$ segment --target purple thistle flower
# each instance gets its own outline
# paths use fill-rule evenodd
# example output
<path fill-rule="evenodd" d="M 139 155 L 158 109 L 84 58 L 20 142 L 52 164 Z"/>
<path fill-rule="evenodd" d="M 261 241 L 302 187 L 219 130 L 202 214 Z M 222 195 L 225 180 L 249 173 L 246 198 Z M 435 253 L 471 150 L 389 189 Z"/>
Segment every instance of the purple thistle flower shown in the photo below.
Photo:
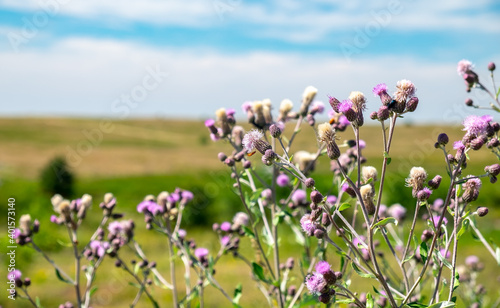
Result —
<path fill-rule="evenodd" d="M 366 148 L 366 142 L 363 140 L 359 140 L 359 148 L 362 149 Z"/>
<path fill-rule="evenodd" d="M 442 216 L 433 216 L 432 218 L 432 222 L 435 228 L 438 228 L 438 224 L 441 217 Z M 444 226 L 445 225 L 449 222 L 448 221 L 446 217 L 443 217 L 442 225 Z"/>
<path fill-rule="evenodd" d="M 441 209 L 444 204 L 444 200 L 441 198 L 437 198 L 439 199 L 436 199 L 432 205 L 432 209 L 437 212 Z"/>
<path fill-rule="evenodd" d="M 319 101 L 315 101 L 312 105 L 311 107 L 311 111 L 315 111 L 313 112 L 321 114 L 324 112 L 325 106 L 323 102 Z"/>
<path fill-rule="evenodd" d="M 258 141 L 264 136 L 262 132 L 254 129 L 247 133 L 244 137 L 242 143 L 245 149 L 249 152 L 250 152 L 254 151 L 256 144 L 257 140 Z"/>
<path fill-rule="evenodd" d="M 58 217 L 55 215 L 51 215 L 50 220 L 52 223 L 56 223 L 57 225 L 58 221 Z"/>
<path fill-rule="evenodd" d="M 400 222 L 405 218 L 406 214 L 407 211 L 405 207 L 398 203 L 396 203 L 389 207 L 387 211 L 390 216 L 395 218 Z"/>
<path fill-rule="evenodd" d="M 226 221 L 227 222 L 223 222 L 220 226 L 220 229 L 225 232 L 229 232 L 231 229 L 231 223 L 230 223 Z"/>
<path fill-rule="evenodd" d="M 291 198 L 292 202 L 297 205 L 306 203 L 306 193 L 305 191 L 301 189 L 297 189 L 293 194 Z"/>
<path fill-rule="evenodd" d="M 220 140 L 220 136 L 217 134 L 212 133 L 211 132 L 210 137 L 212 141 L 216 141 Z"/>
<path fill-rule="evenodd" d="M 227 247 L 230 242 L 230 237 L 228 236 L 223 236 L 221 239 L 221 245 L 225 247 L 226 245 Z"/>
<path fill-rule="evenodd" d="M 379 96 L 381 96 L 384 92 L 387 93 L 388 88 L 386 84 L 385 83 L 381 83 L 374 87 L 373 90 L 374 95 Z"/>
<path fill-rule="evenodd" d="M 205 121 L 205 125 L 208 129 L 209 128 L 215 125 L 215 121 L 212 119 L 208 119 Z"/>
<path fill-rule="evenodd" d="M 22 233 L 20 229 L 19 228 L 15 228 L 13 233 L 12 235 L 14 239 L 18 238 L 21 234 Z"/>
<path fill-rule="evenodd" d="M 182 229 L 179 229 L 178 232 L 178 237 L 182 239 L 186 237 L 187 233 L 186 230 Z"/>
<path fill-rule="evenodd" d="M 339 124 L 346 126 L 350 125 L 350 122 L 345 115 L 340 115 L 338 120 Z"/>
<path fill-rule="evenodd" d="M 306 286 L 311 294 L 319 294 L 324 289 L 326 285 L 326 281 L 322 275 L 318 273 L 314 273 L 306 277 Z"/>
<path fill-rule="evenodd" d="M 246 101 L 248 102 L 244 102 L 241 107 L 242 107 L 242 110 L 246 113 L 252 109 L 252 102 Z"/>
<path fill-rule="evenodd" d="M 350 187 L 348 183 L 344 183 L 341 187 L 341 191 L 344 192 L 346 192 L 349 188 Z"/>
<path fill-rule="evenodd" d="M 316 228 L 316 227 L 315 223 L 311 220 L 311 216 L 307 214 L 306 214 L 301 218 L 300 223 L 303 230 L 307 235 L 312 236 Z"/>
<path fill-rule="evenodd" d="M 349 110 L 352 110 L 353 104 L 351 100 L 344 100 L 340 103 L 339 107 L 339 111 L 345 114 L 347 112 L 349 112 Z"/>
<path fill-rule="evenodd" d="M 233 223 L 238 226 L 244 226 L 248 225 L 249 221 L 249 215 L 243 212 L 237 212 L 233 218 Z"/>
<path fill-rule="evenodd" d="M 472 255 L 465 258 L 465 264 L 469 267 L 476 267 L 479 263 L 480 261 L 478 257 L 474 255 Z"/>
<path fill-rule="evenodd" d="M 466 118 L 463 123 L 464 127 L 464 129 L 463 130 L 467 132 L 467 134 L 472 136 L 476 136 L 480 135 L 486 131 L 486 129 L 491 121 L 492 120 L 491 116 L 482 116 L 480 117 L 475 115 L 471 115 Z"/>
<path fill-rule="evenodd" d="M 451 251 L 447 251 L 443 248 L 442 247 L 439 251 L 440 254 L 447 259 L 449 259 L 451 255 L 450 252 Z"/>
<path fill-rule="evenodd" d="M 192 192 L 185 190 L 181 192 L 181 195 L 182 199 L 181 199 L 184 204 L 188 203 L 192 200 L 194 196 Z"/>
<path fill-rule="evenodd" d="M 289 177 L 285 174 L 280 174 L 276 179 L 277 186 L 284 187 L 288 186 L 289 182 L 290 182 Z"/>
<path fill-rule="evenodd" d="M 199 247 L 201 248 L 199 248 L 195 249 L 194 254 L 196 258 L 200 260 L 205 258 L 207 257 L 209 253 L 208 249 Z"/>
<path fill-rule="evenodd" d="M 15 270 L 9 273 L 8 272 L 7 279 L 9 280 L 20 281 L 21 279 L 22 274 L 20 270 L 15 269 Z"/>
<path fill-rule="evenodd" d="M 230 108 L 229 107 L 226 111 L 226 115 L 229 116 L 234 116 L 234 115 L 236 111 L 234 109 Z"/>
<path fill-rule="evenodd" d="M 330 196 L 327 196 L 327 202 L 331 204 L 335 204 L 337 201 L 337 196 L 332 195 L 328 195 Z"/>
<path fill-rule="evenodd" d="M 462 76 L 467 72 L 472 70 L 473 68 L 473 66 L 471 62 L 467 60 L 464 59 L 464 60 L 459 61 L 457 67 L 457 73 Z"/>
<path fill-rule="evenodd" d="M 463 141 L 456 141 L 455 143 L 454 141 L 453 148 L 455 150 L 461 150 L 465 149 L 465 147 L 463 143 L 461 142 Z"/>
<path fill-rule="evenodd" d="M 118 221 L 112 221 L 108 226 L 108 231 L 113 235 L 118 235 L 123 229 L 122 224 Z"/>
<path fill-rule="evenodd" d="M 331 265 L 326 261 L 321 261 L 317 263 L 315 267 L 316 272 L 323 275 L 330 272 L 331 270 Z"/>

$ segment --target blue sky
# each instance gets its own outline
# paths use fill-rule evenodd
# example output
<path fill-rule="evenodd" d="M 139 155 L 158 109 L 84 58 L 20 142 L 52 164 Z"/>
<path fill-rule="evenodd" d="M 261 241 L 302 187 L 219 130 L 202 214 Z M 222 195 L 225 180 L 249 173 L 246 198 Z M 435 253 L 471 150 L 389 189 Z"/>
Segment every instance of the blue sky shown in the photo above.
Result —
<path fill-rule="evenodd" d="M 328 94 L 344 98 L 353 90 L 363 91 L 369 99 L 369 111 L 375 110 L 380 102 L 370 94 L 374 85 L 385 81 L 393 90 L 397 80 L 410 79 L 416 84 L 421 105 L 411 119 L 422 122 L 437 121 L 456 122 L 467 110 L 462 107 L 466 97 L 463 82 L 456 72 L 456 63 L 464 58 L 472 61 L 485 84 L 491 85 L 486 67 L 491 60 L 500 63 L 500 2 L 491 0 L 459 1 L 401 0 L 379 1 L 313 1 L 177 0 L 109 1 L 87 0 L 0 0 L 0 87 L 3 93 L 0 114 L 7 115 L 119 117 L 208 117 L 220 106 L 238 108 L 245 101 L 269 98 L 276 104 L 288 97 L 298 105 L 302 91 L 308 84 L 319 88 L 317 99 L 326 102 Z M 478 101 L 487 102 L 487 97 L 475 91 L 471 97 Z"/>

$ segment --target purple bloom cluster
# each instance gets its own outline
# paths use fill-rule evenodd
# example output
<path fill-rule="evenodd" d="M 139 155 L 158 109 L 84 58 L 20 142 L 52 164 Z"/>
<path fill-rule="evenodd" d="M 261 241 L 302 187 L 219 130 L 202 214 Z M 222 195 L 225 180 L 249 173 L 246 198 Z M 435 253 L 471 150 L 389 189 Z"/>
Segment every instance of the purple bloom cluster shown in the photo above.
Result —
<path fill-rule="evenodd" d="M 335 290 L 333 288 L 337 280 L 341 278 L 341 273 L 336 273 L 331 270 L 331 265 L 325 261 L 321 261 L 316 264 L 315 270 L 316 271 L 306 277 L 305 282 L 307 288 L 311 294 L 318 295 L 320 301 L 324 303 L 328 303 L 333 295 L 335 294 Z"/>

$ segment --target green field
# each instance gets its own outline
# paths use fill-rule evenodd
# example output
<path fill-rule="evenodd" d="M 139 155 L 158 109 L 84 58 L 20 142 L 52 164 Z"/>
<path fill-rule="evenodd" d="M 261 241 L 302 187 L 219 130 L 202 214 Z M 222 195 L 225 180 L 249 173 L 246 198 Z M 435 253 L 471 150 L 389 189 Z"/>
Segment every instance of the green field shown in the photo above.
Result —
<path fill-rule="evenodd" d="M 195 192 L 195 200 L 186 211 L 185 227 L 188 231 L 188 238 L 194 238 L 199 245 L 214 251 L 218 249 L 217 236 L 211 230 L 212 223 L 231 219 L 234 213 L 243 210 L 237 195 L 233 193 L 228 169 L 217 158 L 217 153 L 223 151 L 230 155 L 231 148 L 228 144 L 212 142 L 202 121 L 165 120 L 161 119 L 116 121 L 88 119 L 26 118 L 0 118 L 0 210 L 6 214 L 7 198 L 16 198 L 16 216 L 28 213 L 41 221 L 41 231 L 35 238 L 40 246 L 56 260 L 60 260 L 68 269 L 73 265 L 65 261 L 70 258 L 70 251 L 61 244 L 67 243 L 65 230 L 50 223 L 49 218 L 53 214 L 49 195 L 42 193 L 38 179 L 41 169 L 55 156 L 65 156 L 76 175 L 76 197 L 89 192 L 94 198 L 94 204 L 87 220 L 87 236 L 99 224 L 100 216 L 99 203 L 106 192 L 113 192 L 118 201 L 117 210 L 136 220 L 136 235 L 150 259 L 156 261 L 167 278 L 168 267 L 166 238 L 146 230 L 141 216 L 135 212 L 135 207 L 146 195 L 173 190 L 178 187 Z M 459 127 L 416 126 L 403 125 L 397 128 L 391 152 L 392 161 L 383 202 L 389 205 L 398 202 L 409 208 L 415 207 L 410 188 L 404 188 L 404 180 L 412 166 L 425 166 L 430 177 L 440 173 L 444 178 L 442 187 L 431 196 L 431 200 L 444 196 L 447 185 L 443 154 L 433 147 L 437 134 L 447 132 L 451 141 L 460 140 L 463 133 Z M 55 278 L 54 272 L 42 258 L 30 249 L 19 247 L 16 253 L 16 263 L 23 273 L 32 278 L 31 295 L 40 297 L 43 307 L 53 307 L 73 298 L 73 289 Z M 94 307 L 126 307 L 132 302 L 137 289 L 127 284 L 127 278 L 120 269 L 113 269 L 106 273 L 98 273 Z M 266 302 L 256 287 L 247 268 L 228 254 L 217 267 L 216 278 L 230 293 L 239 282 L 244 283 L 241 304 L 245 307 L 256 307 Z M 480 280 L 489 287 L 488 295 L 494 298 L 498 296 L 495 286 L 500 270 L 481 244 L 475 241 L 470 234 L 465 234 L 460 243 L 458 261 L 462 262 L 470 254 L 477 254 L 488 268 L 480 274 Z M 473 207 L 484 205 L 490 207 L 490 214 L 480 221 L 486 238 L 500 238 L 500 191 L 497 185 L 484 180 L 480 195 Z M 380 168 L 382 160 L 382 141 L 380 127 L 368 126 L 361 129 L 361 137 L 368 145 L 362 154 L 368 158 L 367 164 Z M 312 176 L 316 179 L 316 186 L 323 192 L 331 188 L 332 176 L 328 159 L 322 156 Z M 498 161 L 486 148 L 470 154 L 471 160 L 465 172 L 480 173 L 485 166 Z M 294 145 L 295 149 L 317 150 L 317 143 L 313 129 L 304 125 Z M 283 227 L 280 231 L 282 245 L 281 260 L 298 255 L 291 231 Z M 227 307 L 225 300 L 214 288 L 207 287 L 206 304 L 211 307 Z M 171 292 L 153 286 L 153 291 L 162 307 L 171 307 Z M 0 303 L 5 307 L 30 307 L 25 301 L 5 301 L 5 288 Z M 349 130 L 340 134 L 339 143 L 354 138 Z M 146 297 L 142 297 L 138 307 L 151 307 Z M 252 251 L 247 248 L 242 252 L 253 261 Z M 262 165 L 256 154 L 252 159 L 255 166 Z M 2 243 L 7 243 L 6 231 L 2 228 Z M 3 253 L 1 259 L 5 269 L 8 261 Z M 113 260 L 107 260 L 104 266 L 113 267 Z M 359 287 L 370 283 L 361 279 Z M 292 128 L 288 127 L 284 134 L 289 134 Z M 300 284 L 300 279 L 295 279 L 294 284 Z M 183 276 L 179 268 L 178 278 Z M 334 265 L 336 256 L 332 255 Z"/>

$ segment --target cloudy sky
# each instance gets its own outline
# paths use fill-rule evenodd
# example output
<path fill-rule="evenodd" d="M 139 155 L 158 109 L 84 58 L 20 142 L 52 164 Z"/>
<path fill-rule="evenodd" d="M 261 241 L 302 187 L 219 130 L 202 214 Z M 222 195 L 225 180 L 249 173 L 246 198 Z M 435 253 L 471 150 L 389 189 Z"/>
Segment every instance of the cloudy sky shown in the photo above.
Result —
<path fill-rule="evenodd" d="M 186 117 L 203 118 L 211 115 L 219 107 L 232 107 L 238 110 L 244 101 L 269 98 L 276 104 L 287 97 L 298 105 L 305 86 L 312 85 L 319 89 L 317 99 L 327 102 L 327 94 L 344 99 L 354 90 L 363 91 L 369 99 L 368 109 L 373 112 L 380 103 L 370 92 L 374 85 L 385 81 L 392 90 L 399 79 L 410 79 L 416 84 L 421 105 L 411 120 L 422 122 L 438 121 L 457 122 L 464 114 L 463 102 L 467 96 L 463 82 L 456 72 L 456 63 L 463 58 L 471 60 L 484 83 L 491 85 L 486 65 L 492 60 L 500 64 L 500 2 L 493 0 L 433 0 L 333 1 L 321 0 L 304 1 L 294 0 L 261 1 L 239 0 L 22 0 L 0 0 L 0 115 L 126 117 Z M 476 91 L 471 98 L 487 103 L 488 98 Z"/>

